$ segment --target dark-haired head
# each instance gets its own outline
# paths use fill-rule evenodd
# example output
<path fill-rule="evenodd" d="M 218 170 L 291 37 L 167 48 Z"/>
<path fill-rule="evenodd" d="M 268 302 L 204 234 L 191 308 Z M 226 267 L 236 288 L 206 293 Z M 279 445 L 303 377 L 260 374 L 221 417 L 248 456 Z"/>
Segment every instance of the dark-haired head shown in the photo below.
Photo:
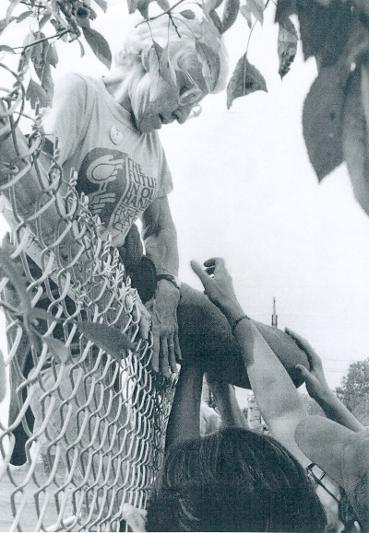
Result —
<path fill-rule="evenodd" d="M 189 440 L 173 446 L 168 450 L 161 477 L 151 497 L 148 509 L 146 529 L 152 531 L 281 531 L 317 532 L 324 531 L 326 520 L 324 511 L 304 470 L 294 457 L 281 445 L 273 439 L 241 428 L 228 428 L 202 438 Z"/>

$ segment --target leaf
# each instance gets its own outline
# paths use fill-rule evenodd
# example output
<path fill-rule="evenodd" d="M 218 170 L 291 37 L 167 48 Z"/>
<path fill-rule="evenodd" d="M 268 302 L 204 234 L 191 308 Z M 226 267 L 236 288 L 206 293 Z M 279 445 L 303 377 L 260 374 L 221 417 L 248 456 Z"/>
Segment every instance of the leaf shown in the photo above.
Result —
<path fill-rule="evenodd" d="M 110 48 L 108 43 L 104 37 L 100 33 L 95 30 L 91 28 L 82 28 L 83 33 L 86 40 L 90 46 L 92 50 L 98 59 L 109 69 L 110 69 L 112 61 L 112 56 Z"/>
<path fill-rule="evenodd" d="M 39 320 L 39 319 L 52 322 L 54 321 L 59 322 L 63 321 L 65 319 L 61 317 L 61 318 L 54 317 L 50 312 L 48 312 L 44 309 L 38 307 L 34 307 L 29 311 L 29 316 L 30 320 Z"/>
<path fill-rule="evenodd" d="M 136 1 L 134 0 L 127 0 L 127 5 L 129 14 L 133 14 L 135 12 L 136 8 Z"/>
<path fill-rule="evenodd" d="M 48 97 L 45 91 L 38 83 L 31 79 L 30 80 L 26 93 L 26 97 L 30 102 L 31 108 L 34 110 L 38 101 L 41 107 L 48 107 Z"/>
<path fill-rule="evenodd" d="M 279 24 L 278 45 L 279 67 L 279 74 L 282 78 L 286 75 L 289 70 L 292 63 L 296 55 L 297 49 L 297 45 L 298 37 L 297 32 L 291 20 L 287 18 L 284 22 Z"/>
<path fill-rule="evenodd" d="M 275 17 L 275 22 L 279 23 L 284 22 L 285 19 L 288 18 L 296 13 L 296 0 L 278 0 Z"/>
<path fill-rule="evenodd" d="M 35 70 L 40 80 L 42 89 L 44 90 L 47 98 L 47 102 L 46 106 L 50 106 L 52 102 L 54 91 L 54 85 L 52 77 L 50 65 L 46 62 L 46 58 L 44 55 L 44 63 L 34 64 Z M 42 107 L 46 107 L 43 104 Z"/>
<path fill-rule="evenodd" d="M 250 29 L 252 26 L 252 16 L 250 8 L 249 9 L 248 5 L 243 5 L 240 7 L 240 11 L 242 15 L 246 20 L 249 27 Z"/>
<path fill-rule="evenodd" d="M 207 0 L 205 1 L 203 9 L 205 14 L 209 14 L 220 6 L 223 1 L 224 0 Z"/>
<path fill-rule="evenodd" d="M 38 32 L 35 33 L 33 32 L 32 31 L 28 33 L 27 34 L 23 42 L 23 47 L 29 47 L 30 53 L 34 51 L 35 47 L 40 45 L 36 45 L 31 49 L 30 45 L 36 41 L 37 39 L 36 35 L 38 34 L 45 35 Z"/>
<path fill-rule="evenodd" d="M 126 334 L 121 332 L 120 330 L 112 326 L 108 326 L 104 324 L 95 323 L 91 322 L 79 321 L 78 324 L 80 330 L 85 336 L 88 339 L 112 356 L 119 362 L 128 355 L 126 350 L 135 350 L 135 345 L 130 340 Z"/>
<path fill-rule="evenodd" d="M 264 1 L 262 0 L 246 0 L 247 5 L 254 16 L 260 23 L 261 25 L 263 24 L 264 16 Z"/>
<path fill-rule="evenodd" d="M 148 12 L 150 0 L 128 0 L 129 12 L 132 13 L 136 10 L 138 10 L 144 19 L 148 19 L 149 18 L 149 14 Z"/>
<path fill-rule="evenodd" d="M 31 308 L 30 297 L 27 291 L 25 279 L 22 272 L 19 267 L 10 257 L 12 248 L 10 245 L 10 253 L 3 245 L 0 249 L 0 267 L 3 272 L 10 281 L 14 288 L 22 306 L 22 313 L 28 313 Z"/>
<path fill-rule="evenodd" d="M 45 13 L 47 14 L 43 15 L 39 22 L 39 29 L 41 30 L 46 23 L 50 20 L 51 16 L 51 14 L 49 13 Z"/>
<path fill-rule="evenodd" d="M 343 158 L 342 151 L 342 115 L 344 100 L 344 88 L 341 65 L 334 65 L 334 66 L 322 68 L 318 76 L 312 85 L 304 103 L 303 114 L 303 133 L 309 157 L 319 180 L 321 180 L 342 162 Z"/>
<path fill-rule="evenodd" d="M 185 18 L 189 20 L 191 20 L 195 18 L 195 14 L 191 9 L 187 9 L 180 12 L 180 14 Z"/>
<path fill-rule="evenodd" d="M 240 0 L 226 0 L 223 12 L 222 19 L 222 34 L 226 31 L 233 25 L 237 18 L 239 12 L 240 6 Z"/>
<path fill-rule="evenodd" d="M 80 51 L 80 56 L 81 58 L 84 57 L 85 53 L 85 50 L 83 44 L 80 40 L 81 39 L 77 39 L 78 45 L 79 43 Z"/>
<path fill-rule="evenodd" d="M 369 130 L 369 121 L 367 103 L 369 87 L 368 80 L 368 64 L 366 63 L 357 71 L 348 85 L 346 98 L 343 113 L 343 152 L 349 173 L 354 194 L 357 201 L 364 211 L 369 215 L 369 159 L 368 146 L 369 138 L 368 134 Z"/>
<path fill-rule="evenodd" d="M 214 25 L 218 31 L 219 33 L 223 33 L 223 28 L 221 20 L 219 16 L 215 10 L 209 12 L 209 16 L 211 19 Z"/>
<path fill-rule="evenodd" d="M 58 61 L 58 56 L 55 45 L 49 43 L 48 48 L 47 46 L 46 53 L 45 62 L 56 68 Z"/>
<path fill-rule="evenodd" d="M 249 62 L 245 53 L 239 60 L 228 84 L 227 89 L 227 108 L 230 108 L 234 99 L 260 90 L 267 92 L 266 82 L 264 78 L 257 68 L 250 63 Z"/>
<path fill-rule="evenodd" d="M 314 56 L 318 58 L 321 67 L 333 65 L 339 59 L 348 39 L 354 19 L 354 15 L 349 2 L 341 2 L 341 0 L 333 0 L 329 6 L 323 6 L 316 2 L 307 2 L 304 0 L 297 0 L 297 10 L 300 27 L 300 31 L 304 55 L 305 59 Z"/>
<path fill-rule="evenodd" d="M 43 337 L 43 341 L 48 347 L 50 352 L 55 355 L 59 362 L 65 364 L 69 362 L 71 358 L 71 353 L 68 347 L 61 341 L 52 337 Z"/>
<path fill-rule="evenodd" d="M 165 48 L 161 49 L 159 64 L 159 71 L 161 76 L 168 84 L 172 86 L 176 86 L 176 82 L 175 75 L 171 66 L 169 50 L 168 44 Z M 157 51 L 159 46 L 155 41 L 154 45 Z"/>
<path fill-rule="evenodd" d="M 102 12 L 106 12 L 107 10 L 108 5 L 106 0 L 94 0 L 94 2 L 104 11 Z"/>
<path fill-rule="evenodd" d="M 28 17 L 34 13 L 30 10 L 24 12 L 18 16 L 16 18 L 16 22 L 19 23 L 24 20 Z"/>
<path fill-rule="evenodd" d="M 10 0 L 10 3 L 7 9 L 6 14 L 6 19 L 9 23 L 9 21 L 14 10 L 21 0 Z"/>
<path fill-rule="evenodd" d="M 156 2 L 159 6 L 164 12 L 169 10 L 170 8 L 170 4 L 168 0 L 156 0 Z"/>
<path fill-rule="evenodd" d="M 0 52 L 15 53 L 13 49 L 9 46 L 5 45 L 0 45 Z"/>
<path fill-rule="evenodd" d="M 82 28 L 90 28 L 90 12 L 86 10 L 87 11 L 83 11 L 81 8 L 77 13 L 75 19 L 78 25 Z"/>
<path fill-rule="evenodd" d="M 214 51 L 206 44 L 200 41 L 196 41 L 196 50 L 199 55 L 207 62 L 209 75 L 210 77 L 206 78 L 209 86 L 212 91 L 216 85 L 217 81 L 219 77 L 220 69 L 220 59 L 218 54 Z"/>
<path fill-rule="evenodd" d="M 13 16 L 8 19 L 7 18 L 1 19 L 0 20 L 0 34 L 4 31 L 7 26 L 13 21 L 16 20 L 16 17 L 13 17 Z"/>

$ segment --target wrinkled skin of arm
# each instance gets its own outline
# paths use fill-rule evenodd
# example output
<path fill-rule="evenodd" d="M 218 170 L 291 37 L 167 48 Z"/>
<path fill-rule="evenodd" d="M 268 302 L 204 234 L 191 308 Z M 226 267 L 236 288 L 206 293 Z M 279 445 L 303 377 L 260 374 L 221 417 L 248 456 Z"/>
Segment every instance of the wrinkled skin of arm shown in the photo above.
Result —
<path fill-rule="evenodd" d="M 152 328 L 154 340 L 152 366 L 155 371 L 159 371 L 168 376 L 172 372 L 176 372 L 176 364 L 181 358 L 178 336 L 177 309 L 180 297 L 179 289 L 167 280 L 159 280 L 154 298 L 148 305 L 152 319 Z M 142 218 L 143 226 L 143 237 L 147 256 L 154 262 L 158 274 L 167 273 L 177 276 L 179 263 L 176 231 L 171 214 L 167 197 L 165 196 L 154 201 L 144 213 Z"/>

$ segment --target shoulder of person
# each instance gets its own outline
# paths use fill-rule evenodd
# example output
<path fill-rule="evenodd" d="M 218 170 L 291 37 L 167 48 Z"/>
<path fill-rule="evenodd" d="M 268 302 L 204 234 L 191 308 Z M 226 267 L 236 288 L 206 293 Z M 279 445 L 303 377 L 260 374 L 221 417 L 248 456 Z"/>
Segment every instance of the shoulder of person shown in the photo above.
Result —
<path fill-rule="evenodd" d="M 59 98 L 67 98 L 86 99 L 93 97 L 94 93 L 98 93 L 98 86 L 97 81 L 92 77 L 73 72 L 69 72 L 59 79 L 56 85 L 56 96 Z"/>

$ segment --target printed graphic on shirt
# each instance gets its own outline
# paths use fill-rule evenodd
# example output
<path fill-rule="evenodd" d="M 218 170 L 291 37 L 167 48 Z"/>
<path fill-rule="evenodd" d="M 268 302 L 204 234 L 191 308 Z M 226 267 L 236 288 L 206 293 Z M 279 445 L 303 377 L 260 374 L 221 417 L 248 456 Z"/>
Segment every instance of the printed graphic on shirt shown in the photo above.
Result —
<path fill-rule="evenodd" d="M 148 176 L 143 172 L 141 166 L 125 153 L 117 150 L 104 148 L 94 148 L 85 156 L 79 171 L 79 178 L 77 182 L 77 190 L 88 195 L 89 199 L 89 208 L 93 215 L 98 215 L 105 226 L 109 226 L 125 234 L 134 222 L 146 209 L 156 197 L 158 190 L 156 179 Z"/>

